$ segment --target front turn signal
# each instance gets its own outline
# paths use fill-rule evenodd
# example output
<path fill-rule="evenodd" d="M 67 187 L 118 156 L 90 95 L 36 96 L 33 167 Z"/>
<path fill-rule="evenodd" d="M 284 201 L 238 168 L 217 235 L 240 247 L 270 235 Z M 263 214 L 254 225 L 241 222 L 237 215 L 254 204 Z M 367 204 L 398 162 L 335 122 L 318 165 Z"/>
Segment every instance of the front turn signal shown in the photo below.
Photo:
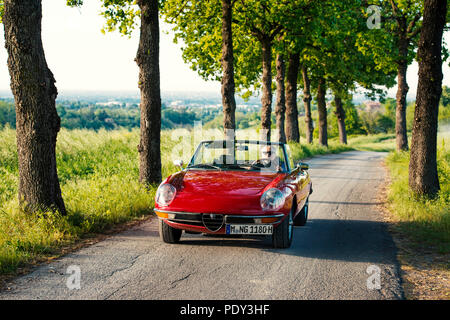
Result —
<path fill-rule="evenodd" d="M 168 213 L 158 212 L 156 212 L 156 215 L 160 218 L 164 219 L 168 219 Z"/>
<path fill-rule="evenodd" d="M 275 223 L 280 219 L 276 217 L 270 217 L 268 218 L 262 218 L 261 221 L 263 223 Z"/>

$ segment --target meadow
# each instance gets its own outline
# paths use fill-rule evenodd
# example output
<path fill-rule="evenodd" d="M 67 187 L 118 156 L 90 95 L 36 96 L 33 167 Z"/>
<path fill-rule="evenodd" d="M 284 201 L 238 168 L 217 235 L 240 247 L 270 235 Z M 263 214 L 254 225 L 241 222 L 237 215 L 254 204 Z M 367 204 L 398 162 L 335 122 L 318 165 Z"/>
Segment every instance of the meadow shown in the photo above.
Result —
<path fill-rule="evenodd" d="M 395 227 L 401 234 L 406 235 L 411 242 L 412 247 L 424 249 L 428 251 L 440 253 L 450 253 L 450 132 L 438 134 L 438 148 L 437 152 L 438 174 L 441 189 L 436 198 L 432 199 L 415 195 L 409 190 L 408 185 L 409 152 L 391 152 L 386 159 L 386 164 L 389 169 L 391 182 L 388 192 L 388 210 L 393 213 Z M 446 267 L 450 270 L 450 264 Z"/>

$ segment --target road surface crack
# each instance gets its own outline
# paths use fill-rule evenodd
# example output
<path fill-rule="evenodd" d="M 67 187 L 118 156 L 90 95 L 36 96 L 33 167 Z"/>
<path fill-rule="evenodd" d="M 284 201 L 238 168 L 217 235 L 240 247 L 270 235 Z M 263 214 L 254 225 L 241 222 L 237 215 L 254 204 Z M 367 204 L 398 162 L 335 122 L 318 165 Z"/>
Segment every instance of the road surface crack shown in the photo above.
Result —
<path fill-rule="evenodd" d="M 172 281 L 170 285 L 171 285 L 170 289 L 172 289 L 176 287 L 180 282 L 188 279 L 192 274 L 193 273 L 190 273 L 185 276 L 179 279 Z"/>
<path fill-rule="evenodd" d="M 130 264 L 122 268 L 115 270 L 113 270 L 108 276 L 107 274 L 107 278 L 114 276 L 116 273 L 124 271 L 133 267 L 138 259 L 143 255 L 138 255 L 134 257 L 130 263 Z"/>
<path fill-rule="evenodd" d="M 126 282 L 126 283 L 115 290 L 104 298 L 104 300 L 110 300 L 108 299 L 119 291 L 121 290 L 129 284 L 129 282 Z"/>

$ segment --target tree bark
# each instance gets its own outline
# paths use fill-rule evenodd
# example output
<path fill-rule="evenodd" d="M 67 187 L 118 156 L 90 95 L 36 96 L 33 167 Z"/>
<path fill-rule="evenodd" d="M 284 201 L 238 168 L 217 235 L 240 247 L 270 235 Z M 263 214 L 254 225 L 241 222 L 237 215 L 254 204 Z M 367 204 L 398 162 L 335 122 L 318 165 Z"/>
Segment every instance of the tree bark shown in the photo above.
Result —
<path fill-rule="evenodd" d="M 346 117 L 344 108 L 343 107 L 342 100 L 340 96 L 336 94 L 335 97 L 335 103 L 336 109 L 335 114 L 337 118 L 338 129 L 339 133 L 339 137 L 340 143 L 345 144 L 347 144 L 347 137 L 345 123 L 345 117 Z"/>
<path fill-rule="evenodd" d="M 4 14 L 3 19 L 5 34 L 5 44 L 8 54 L 8 67 L 11 79 L 11 88 L 15 99 L 17 147 L 18 151 L 19 185 L 18 191 L 19 201 L 26 211 L 33 212 L 40 210 L 58 210 L 61 214 L 66 214 L 57 173 L 56 156 L 55 152 L 57 136 L 60 129 L 60 119 L 56 111 L 55 102 L 57 94 L 54 77 L 47 64 L 41 38 L 42 5 L 40 0 L 5 0 L 4 5 Z"/>
<path fill-rule="evenodd" d="M 437 157 L 437 137 L 438 115 L 439 102 L 442 90 L 442 57 L 441 59 L 443 29 L 445 25 L 447 6 L 447 0 L 424 0 L 424 11 L 422 27 L 418 46 L 419 76 L 416 100 L 416 105 L 413 125 L 409 172 L 409 185 L 412 190 L 418 194 L 430 196 L 435 196 L 440 189 L 437 168 L 436 155 Z"/>
<path fill-rule="evenodd" d="M 286 110 L 285 129 L 286 137 L 287 141 L 296 142 L 300 142 L 299 126 L 298 121 L 297 94 L 297 81 L 299 70 L 299 53 L 294 53 L 289 55 L 288 69 L 287 73 L 286 82 Z"/>
<path fill-rule="evenodd" d="M 286 143 L 285 129 L 284 126 L 286 109 L 285 100 L 285 62 L 283 56 L 280 54 L 278 54 L 276 60 L 276 66 L 277 74 L 276 78 L 277 86 L 277 95 L 275 111 L 276 117 L 276 127 L 278 135 L 278 140 L 282 143 Z"/>
<path fill-rule="evenodd" d="M 325 95 L 326 93 L 326 84 L 324 79 L 320 78 L 319 80 L 317 92 L 318 113 L 319 137 L 319 143 L 320 145 L 328 147 L 327 128 L 327 115 Z"/>
<path fill-rule="evenodd" d="M 304 87 L 303 92 L 303 99 L 305 111 L 306 134 L 306 137 L 307 143 L 312 144 L 313 142 L 313 123 L 311 113 L 311 102 L 312 98 L 310 90 L 310 80 L 308 76 L 307 66 L 303 65 L 302 66 L 302 74 Z"/>
<path fill-rule="evenodd" d="M 224 133 L 227 138 L 234 140 L 235 134 L 235 111 L 236 107 L 235 96 L 234 65 L 232 31 L 232 7 L 231 0 L 222 0 L 222 65 L 223 75 L 221 85 L 222 100 L 224 117 Z"/>
<path fill-rule="evenodd" d="M 139 178 L 140 182 L 147 185 L 161 182 L 161 165 L 160 142 L 161 118 L 160 74 L 159 65 L 159 32 L 158 9 L 158 0 L 138 0 L 137 2 L 141 11 L 141 24 L 139 45 L 136 60 L 139 70 L 139 86 L 141 95 L 140 110 L 140 143 L 138 147 L 140 162 L 140 169 Z"/>
<path fill-rule="evenodd" d="M 272 82 L 272 73 L 271 69 L 272 57 L 272 51 L 271 53 L 272 45 L 271 40 L 267 37 L 262 37 L 261 41 L 262 49 L 262 70 L 263 68 L 262 77 L 262 97 L 261 101 L 262 105 L 261 116 L 262 129 L 261 134 L 261 139 L 264 141 L 270 141 L 271 135 L 271 123 L 272 101 L 272 90 L 271 86 Z"/>
<path fill-rule="evenodd" d="M 398 151 L 404 150 L 408 150 L 407 130 L 406 121 L 406 111 L 407 103 L 406 99 L 409 89 L 406 78 L 407 72 L 407 67 L 408 41 L 405 37 L 401 37 L 399 41 L 399 54 L 401 58 L 398 63 L 398 88 L 396 98 L 396 142 Z"/>

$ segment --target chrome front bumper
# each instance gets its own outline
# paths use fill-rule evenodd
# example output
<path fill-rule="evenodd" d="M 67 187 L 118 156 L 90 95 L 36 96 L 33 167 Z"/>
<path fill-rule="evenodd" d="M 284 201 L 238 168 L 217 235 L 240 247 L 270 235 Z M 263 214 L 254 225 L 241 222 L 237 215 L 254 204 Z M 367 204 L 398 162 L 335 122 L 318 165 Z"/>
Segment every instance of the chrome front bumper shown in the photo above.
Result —
<path fill-rule="evenodd" d="M 223 224 L 275 224 L 280 222 L 285 215 L 281 213 L 277 213 L 269 215 L 253 215 L 232 215 L 226 214 L 204 213 L 200 213 L 180 212 L 163 210 L 159 209 L 154 209 L 159 218 L 166 219 L 171 222 L 182 224 L 187 224 L 192 225 L 203 226 L 204 216 L 219 216 Z M 267 218 L 273 218 L 271 223 L 262 220 Z"/>

